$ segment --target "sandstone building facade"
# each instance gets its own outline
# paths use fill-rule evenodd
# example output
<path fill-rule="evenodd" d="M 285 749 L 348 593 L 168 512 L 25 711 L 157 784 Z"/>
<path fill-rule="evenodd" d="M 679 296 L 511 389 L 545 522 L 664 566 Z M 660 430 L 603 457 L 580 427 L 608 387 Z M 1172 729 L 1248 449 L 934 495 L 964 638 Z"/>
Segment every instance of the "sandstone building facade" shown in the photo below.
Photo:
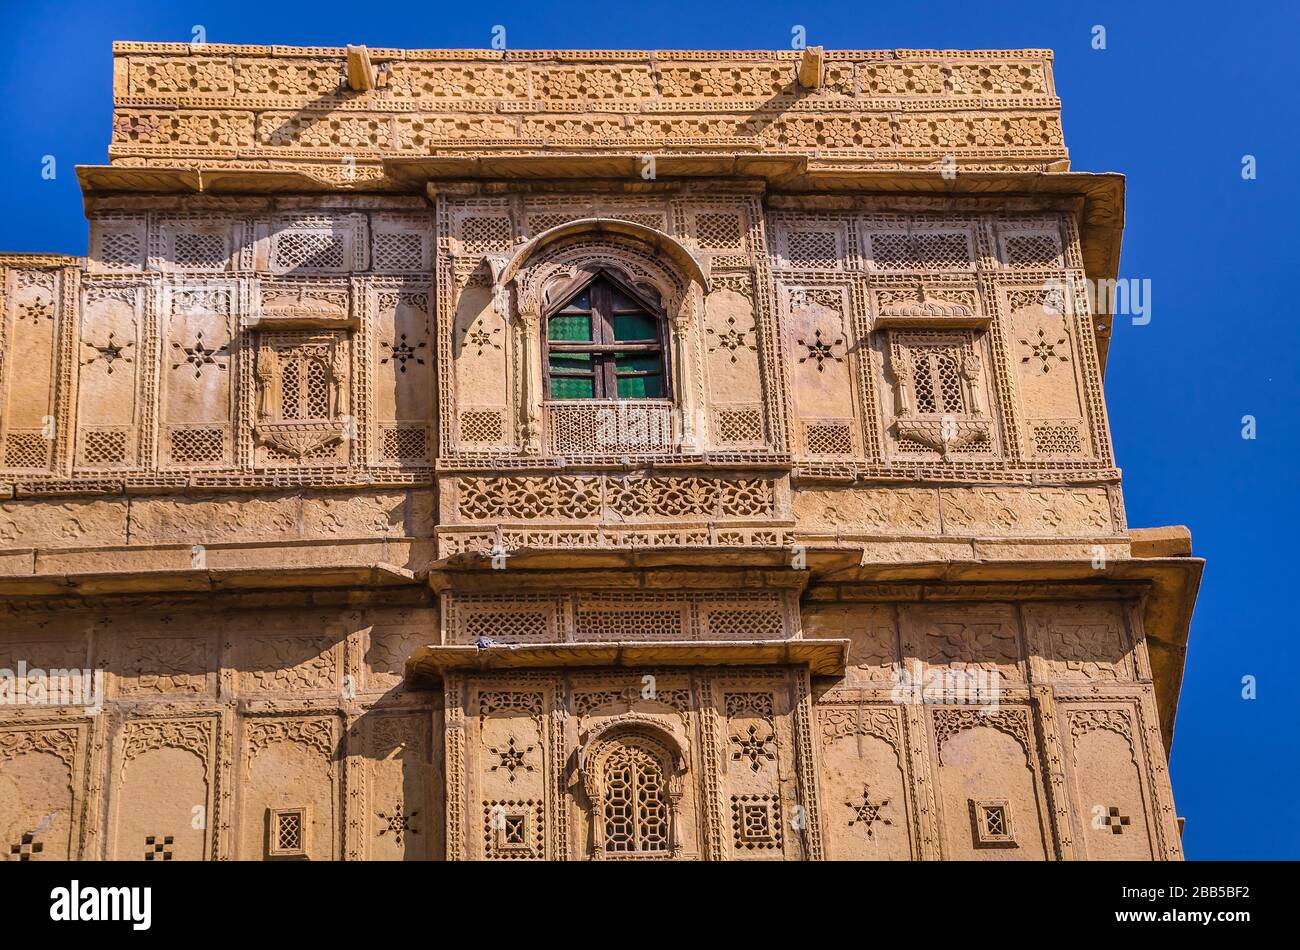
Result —
<path fill-rule="evenodd" d="M 1115 277 L 1123 218 L 1122 178 L 1069 171 L 1048 51 L 637 52 L 342 49 L 116 44 L 111 164 L 79 168 L 90 232 L 88 257 L 0 254 L 0 688 L 0 854 L 11 859 L 1179 859 L 1182 853 L 1166 763 L 1199 564 L 1182 530 L 1129 528 L 1101 390 L 1110 324 L 1089 289 Z M 33 671 L 85 669 L 102 689 L 91 703 L 32 692 Z M 960 685 L 994 684 L 971 706 Z"/>

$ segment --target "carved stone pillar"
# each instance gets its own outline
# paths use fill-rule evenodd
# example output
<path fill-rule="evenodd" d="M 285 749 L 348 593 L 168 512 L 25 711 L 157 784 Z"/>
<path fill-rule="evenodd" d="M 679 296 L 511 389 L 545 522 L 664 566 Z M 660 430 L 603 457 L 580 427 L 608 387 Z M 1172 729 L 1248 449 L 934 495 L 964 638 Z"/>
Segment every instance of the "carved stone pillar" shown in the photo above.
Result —
<path fill-rule="evenodd" d="M 520 312 L 522 330 L 521 417 L 520 440 L 526 452 L 539 455 L 542 450 L 542 432 L 541 409 L 542 396 L 540 314 L 536 312 Z"/>
<path fill-rule="evenodd" d="M 692 354 L 693 349 L 694 309 L 692 302 L 687 298 L 674 312 L 672 320 L 674 333 L 673 358 L 673 372 L 679 393 L 678 408 L 681 417 L 680 446 L 684 452 L 701 452 L 704 448 L 697 429 L 696 416 L 697 407 L 695 397 L 696 379 Z"/>

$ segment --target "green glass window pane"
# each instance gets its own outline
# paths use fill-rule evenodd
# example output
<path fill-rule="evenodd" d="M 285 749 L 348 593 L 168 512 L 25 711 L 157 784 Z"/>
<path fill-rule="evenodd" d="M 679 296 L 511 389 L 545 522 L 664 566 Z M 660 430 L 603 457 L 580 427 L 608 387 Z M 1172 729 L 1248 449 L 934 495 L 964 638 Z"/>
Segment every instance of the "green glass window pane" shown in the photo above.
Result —
<path fill-rule="evenodd" d="M 590 372 L 592 368 L 592 354 L 586 353 L 574 353 L 552 352 L 549 359 L 551 371 L 563 371 Z"/>
<path fill-rule="evenodd" d="M 564 341 L 590 342 L 592 338 L 591 331 L 591 319 L 589 315 L 581 314 L 558 314 L 550 319 L 548 325 L 548 336 L 549 340 Z"/>
<path fill-rule="evenodd" d="M 627 372 L 649 372 L 658 373 L 662 372 L 661 358 L 658 353 L 631 355 L 618 353 L 616 357 L 616 372 L 620 373 Z"/>
<path fill-rule="evenodd" d="M 646 375 L 644 376 L 620 377 L 617 380 L 618 398 L 661 398 L 663 394 L 662 376 L 656 375 Z"/>
<path fill-rule="evenodd" d="M 658 339 L 658 321 L 649 315 L 643 313 L 616 313 L 613 318 L 614 332 L 615 339 L 621 341 L 649 341 Z"/>
<path fill-rule="evenodd" d="M 594 379 L 590 377 L 553 377 L 551 379 L 551 396 L 555 399 L 578 399 L 594 397 Z"/>

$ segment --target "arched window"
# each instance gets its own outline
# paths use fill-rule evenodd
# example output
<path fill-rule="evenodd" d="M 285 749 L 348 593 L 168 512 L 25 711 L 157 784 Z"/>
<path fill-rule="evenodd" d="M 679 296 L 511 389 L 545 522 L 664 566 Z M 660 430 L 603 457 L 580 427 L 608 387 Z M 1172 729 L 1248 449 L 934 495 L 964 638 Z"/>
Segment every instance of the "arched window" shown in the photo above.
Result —
<path fill-rule="evenodd" d="M 656 754 L 633 738 L 625 736 L 604 757 L 602 773 L 602 819 L 604 823 L 603 848 L 607 855 L 668 855 L 670 848 L 670 807 L 664 765 Z"/>
<path fill-rule="evenodd" d="M 578 289 L 567 292 L 560 303 L 548 311 L 546 323 L 546 397 L 552 400 L 666 398 L 670 395 L 665 356 L 665 321 L 659 306 L 646 295 L 607 271 L 601 271 Z"/>

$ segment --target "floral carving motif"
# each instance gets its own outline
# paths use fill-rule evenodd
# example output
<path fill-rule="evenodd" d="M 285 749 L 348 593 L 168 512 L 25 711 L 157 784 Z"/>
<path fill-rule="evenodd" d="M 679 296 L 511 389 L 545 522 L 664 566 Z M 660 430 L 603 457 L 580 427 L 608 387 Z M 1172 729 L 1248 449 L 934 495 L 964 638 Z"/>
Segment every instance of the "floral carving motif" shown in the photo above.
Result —
<path fill-rule="evenodd" d="M 134 689 L 154 691 L 160 693 L 202 691 L 209 661 L 207 642 L 199 638 L 140 638 L 131 641 L 134 672 Z"/>
<path fill-rule="evenodd" d="M 246 736 L 248 754 L 251 758 L 274 743 L 293 742 L 316 750 L 329 759 L 335 751 L 334 724 L 330 719 L 316 719 L 280 717 L 251 718 L 247 723 Z"/>
<path fill-rule="evenodd" d="M 1023 711 L 1003 709 L 991 714 L 986 709 L 941 709 L 934 712 L 935 737 L 941 765 L 944 760 L 944 748 L 947 741 L 961 732 L 981 726 L 987 726 L 1001 731 L 1015 739 L 1021 746 L 1027 758 L 1031 757 L 1031 743 L 1027 718 Z"/>
<path fill-rule="evenodd" d="M 11 760 L 22 754 L 35 752 L 56 755 L 69 769 L 73 766 L 78 738 L 78 730 L 71 728 L 45 728 L 17 731 L 0 731 L 0 761 Z"/>
<path fill-rule="evenodd" d="M 1108 729 L 1122 736 L 1133 744 L 1132 723 L 1127 713 L 1117 709 L 1085 709 L 1068 711 L 1068 719 L 1072 740 L 1076 741 L 1084 735 L 1096 729 Z"/>
<path fill-rule="evenodd" d="M 600 509 L 599 482 L 591 478 L 565 477 L 554 478 L 528 477 L 517 478 L 500 477 L 496 478 L 467 478 L 460 481 L 460 511 L 462 516 L 474 519 L 527 519 L 551 517 L 582 518 L 596 517 Z"/>
<path fill-rule="evenodd" d="M 938 621 L 928 625 L 929 634 L 934 643 L 934 657 L 936 661 L 946 663 L 957 668 L 994 669 L 1000 664 L 1017 661 L 1018 649 L 1014 630 L 999 622 Z"/>
<path fill-rule="evenodd" d="M 304 637 L 268 637 L 253 639 L 256 650 L 251 677 L 257 688 L 264 690 L 318 690 L 333 688 L 335 662 L 332 642 L 326 638 Z"/>
<path fill-rule="evenodd" d="M 212 719 L 195 720 L 137 720 L 128 722 L 125 728 L 123 743 L 123 767 L 133 759 L 147 752 L 166 747 L 188 751 L 198 756 L 206 765 L 210 755 L 215 723 Z"/>
<path fill-rule="evenodd" d="M 819 714 L 823 746 L 828 746 L 840 738 L 855 735 L 873 735 L 887 741 L 897 749 L 900 742 L 898 719 L 892 711 L 869 707 L 832 707 L 821 707 Z"/>

